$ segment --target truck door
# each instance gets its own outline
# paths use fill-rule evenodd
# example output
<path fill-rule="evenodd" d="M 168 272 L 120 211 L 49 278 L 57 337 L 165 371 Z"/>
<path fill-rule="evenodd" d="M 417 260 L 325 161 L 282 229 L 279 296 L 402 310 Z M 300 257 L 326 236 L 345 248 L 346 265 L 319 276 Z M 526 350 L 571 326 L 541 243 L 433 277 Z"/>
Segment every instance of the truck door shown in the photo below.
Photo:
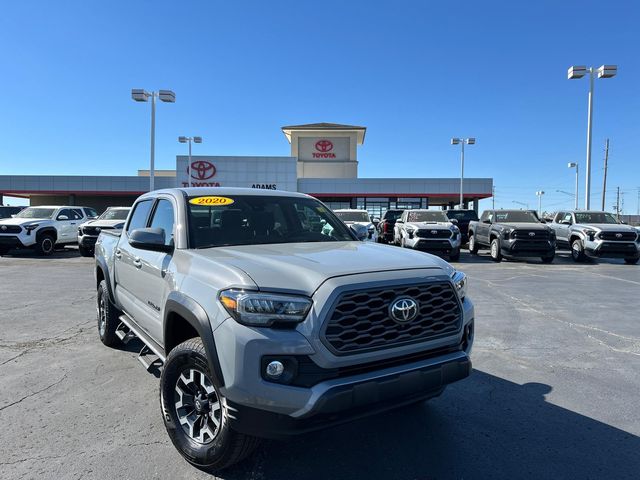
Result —
<path fill-rule="evenodd" d="M 556 234 L 557 241 L 559 245 L 564 247 L 568 246 L 569 231 L 572 223 L 572 217 L 571 213 L 559 212 L 556 216 L 553 223 L 552 222 L 552 227 Z"/>
<path fill-rule="evenodd" d="M 136 203 L 126 228 L 123 232 L 114 253 L 115 291 L 117 302 L 127 314 L 133 318 L 142 328 L 147 329 L 142 323 L 144 319 L 144 309 L 141 301 L 136 295 L 137 284 L 141 281 L 139 258 L 137 256 L 137 250 L 129 245 L 129 236 L 134 230 L 147 227 L 151 210 L 154 203 L 154 199 L 147 199 Z"/>
<path fill-rule="evenodd" d="M 485 211 L 477 225 L 476 230 L 476 242 L 480 242 L 481 244 L 488 245 L 489 243 L 489 233 L 493 216 L 493 211 Z"/>
<path fill-rule="evenodd" d="M 58 235 L 57 243 L 61 244 L 73 242 L 77 240 L 77 228 L 83 217 L 74 209 L 67 208 L 59 211 L 56 217 L 56 228 Z"/>

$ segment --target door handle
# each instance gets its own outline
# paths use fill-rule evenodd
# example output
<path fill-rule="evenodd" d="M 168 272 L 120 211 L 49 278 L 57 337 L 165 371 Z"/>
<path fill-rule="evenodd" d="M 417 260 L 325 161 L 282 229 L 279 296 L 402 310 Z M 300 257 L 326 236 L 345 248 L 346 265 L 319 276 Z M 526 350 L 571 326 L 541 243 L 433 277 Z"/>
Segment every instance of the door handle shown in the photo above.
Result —
<path fill-rule="evenodd" d="M 142 263 L 139 257 L 135 257 L 133 261 L 133 265 L 138 269 L 141 269 L 142 265 Z"/>
<path fill-rule="evenodd" d="M 71 222 L 70 225 L 74 225 L 77 223 L 75 222 Z"/>
<path fill-rule="evenodd" d="M 120 248 L 119 250 L 118 248 L 115 252 L 115 254 L 116 258 L 120 259 L 122 255 Z"/>

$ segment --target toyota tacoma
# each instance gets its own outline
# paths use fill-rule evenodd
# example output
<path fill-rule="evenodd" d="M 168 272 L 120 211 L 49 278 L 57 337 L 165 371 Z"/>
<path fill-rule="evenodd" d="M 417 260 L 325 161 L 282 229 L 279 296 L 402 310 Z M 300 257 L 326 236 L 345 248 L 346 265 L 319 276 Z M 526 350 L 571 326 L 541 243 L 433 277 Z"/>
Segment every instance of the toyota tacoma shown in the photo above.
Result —
<path fill-rule="evenodd" d="M 395 224 L 395 243 L 403 247 L 430 252 L 435 252 L 448 254 L 451 261 L 458 261 L 460 256 L 461 234 L 457 226 L 457 220 L 450 220 L 444 211 L 416 209 L 412 210 L 405 210 Z"/>
<path fill-rule="evenodd" d="M 86 222 L 82 224 L 78 227 L 77 238 L 79 251 L 81 255 L 86 257 L 94 255 L 94 250 L 95 244 L 99 235 L 102 230 L 117 229 L 122 228 L 130 210 L 130 207 L 109 207 L 106 211 L 101 214 L 97 219 Z"/>
<path fill-rule="evenodd" d="M 135 203 L 122 231 L 102 231 L 94 248 L 99 338 L 108 347 L 137 336 L 145 344 L 139 356 L 148 369 L 161 364 L 160 407 L 169 438 L 188 462 L 204 470 L 217 471 L 241 460 L 252 452 L 261 437 L 278 438 L 308 432 L 440 395 L 448 384 L 467 377 L 471 369 L 470 354 L 474 336 L 474 308 L 466 293 L 466 277 L 440 258 L 412 251 L 358 240 L 351 230 L 320 202 L 304 194 L 250 189 L 195 188 L 159 190 L 141 196 Z M 329 236 L 309 228 L 300 218 L 318 217 L 333 227 Z"/>
<path fill-rule="evenodd" d="M 468 245 L 469 253 L 476 255 L 481 248 L 489 248 L 491 257 L 495 262 L 500 262 L 504 256 L 515 257 L 540 257 L 544 263 L 551 263 L 555 258 L 556 236 L 554 230 L 542 222 L 533 211 L 525 210 L 488 210 L 483 213 L 479 221 L 471 221 L 468 228 L 469 236 Z"/>
<path fill-rule="evenodd" d="M 640 257 L 640 236 L 635 228 L 621 223 L 610 213 L 599 211 L 563 211 L 556 214 L 553 221 L 550 225 L 556 233 L 559 248 L 570 249 L 573 260 L 577 262 L 583 261 L 587 258 L 623 258 L 626 264 L 637 264 Z"/>

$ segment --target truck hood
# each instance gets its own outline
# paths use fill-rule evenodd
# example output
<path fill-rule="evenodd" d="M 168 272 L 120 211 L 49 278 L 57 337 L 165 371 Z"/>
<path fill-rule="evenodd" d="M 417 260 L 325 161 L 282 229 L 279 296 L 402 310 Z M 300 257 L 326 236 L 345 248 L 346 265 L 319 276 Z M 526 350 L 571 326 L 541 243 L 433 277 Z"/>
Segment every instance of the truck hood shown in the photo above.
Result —
<path fill-rule="evenodd" d="M 112 228 L 118 225 L 124 224 L 127 220 L 91 220 L 83 223 L 81 226 L 87 226 L 103 228 Z"/>
<path fill-rule="evenodd" d="M 40 225 L 52 223 L 52 219 L 44 219 L 22 218 L 8 218 L 0 220 L 0 225 L 17 225 L 22 227 L 33 224 L 37 224 Z"/>
<path fill-rule="evenodd" d="M 590 229 L 602 231 L 627 232 L 638 232 L 635 228 L 631 226 L 622 224 L 574 224 L 573 227 L 579 229 Z"/>
<path fill-rule="evenodd" d="M 310 295 L 325 281 L 332 277 L 373 272 L 426 268 L 440 269 L 444 273 L 449 275 L 455 270 L 448 263 L 437 257 L 420 252 L 367 242 L 343 242 L 292 243 L 225 247 L 220 247 L 190 251 L 195 255 L 236 267 L 246 273 L 256 284 L 259 288 L 298 292 Z"/>
<path fill-rule="evenodd" d="M 543 231 L 547 231 L 551 228 L 545 224 L 530 222 L 532 223 L 501 223 L 495 224 L 507 228 L 517 229 L 536 230 Z"/>
<path fill-rule="evenodd" d="M 418 229 L 434 229 L 438 230 L 449 229 L 454 225 L 450 222 L 408 222 L 404 225 L 412 227 Z"/>

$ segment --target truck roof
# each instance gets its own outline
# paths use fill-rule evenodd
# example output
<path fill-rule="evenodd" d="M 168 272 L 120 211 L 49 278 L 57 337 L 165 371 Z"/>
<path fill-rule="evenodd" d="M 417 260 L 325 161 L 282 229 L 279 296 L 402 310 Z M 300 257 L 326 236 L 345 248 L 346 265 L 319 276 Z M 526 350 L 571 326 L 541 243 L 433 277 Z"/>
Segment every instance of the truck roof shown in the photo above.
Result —
<path fill-rule="evenodd" d="M 235 195 L 252 196 L 269 196 L 307 198 L 313 198 L 308 195 L 296 192 L 254 188 L 226 187 L 193 187 L 189 188 L 178 188 L 157 190 L 144 194 L 143 197 L 150 196 L 160 193 L 167 193 L 179 196 L 185 194 L 190 197 L 199 196 L 231 196 Z"/>

